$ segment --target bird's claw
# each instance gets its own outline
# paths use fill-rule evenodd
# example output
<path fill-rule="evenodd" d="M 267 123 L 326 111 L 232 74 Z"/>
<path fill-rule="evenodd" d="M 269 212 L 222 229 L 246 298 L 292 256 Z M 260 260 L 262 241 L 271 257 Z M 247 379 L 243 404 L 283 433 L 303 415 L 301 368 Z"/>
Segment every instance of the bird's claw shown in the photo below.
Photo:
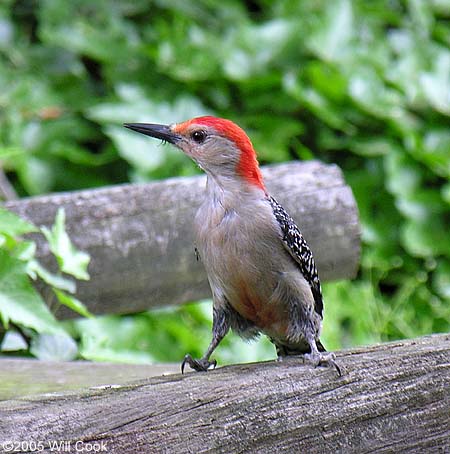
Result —
<path fill-rule="evenodd" d="M 325 365 L 330 366 L 335 368 L 337 372 L 339 377 L 343 375 L 340 367 L 338 365 L 335 360 L 335 353 L 320 353 L 308 353 L 304 355 L 304 361 L 305 359 L 309 362 L 315 367 L 317 367 L 321 365 Z"/>
<path fill-rule="evenodd" d="M 215 369 L 217 362 L 215 359 L 211 361 L 208 360 L 203 358 L 197 360 L 192 358 L 191 354 L 186 354 L 182 362 L 181 366 L 181 370 L 182 374 L 184 373 L 184 369 L 186 364 L 187 364 L 193 369 L 196 371 L 201 372 L 205 372 L 212 367 Z"/>

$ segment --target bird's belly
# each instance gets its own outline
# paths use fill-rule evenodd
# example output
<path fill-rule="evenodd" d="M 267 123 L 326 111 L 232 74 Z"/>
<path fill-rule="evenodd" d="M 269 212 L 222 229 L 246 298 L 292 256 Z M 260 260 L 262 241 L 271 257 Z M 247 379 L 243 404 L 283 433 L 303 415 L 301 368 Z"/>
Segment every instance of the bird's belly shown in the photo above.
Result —
<path fill-rule="evenodd" d="M 258 328 L 267 334 L 277 337 L 286 337 L 289 326 L 289 313 L 288 308 L 285 302 L 280 300 L 275 300 L 272 298 L 275 284 L 269 285 L 260 282 L 258 283 L 248 282 L 240 278 L 232 289 L 227 289 L 230 297 L 229 301 L 232 307 L 243 317 L 252 322 Z"/>
<path fill-rule="evenodd" d="M 205 265 L 213 293 L 224 295 L 233 309 L 246 319 L 250 321 L 259 329 L 269 335 L 277 337 L 286 337 L 289 326 L 289 309 L 286 299 L 274 297 L 279 281 L 284 278 L 286 270 L 297 274 L 298 270 L 288 256 L 286 259 L 284 250 L 280 249 L 280 257 L 277 253 L 265 254 L 259 249 L 255 255 L 255 248 L 243 246 L 232 253 L 233 245 L 227 244 L 213 246 L 215 252 L 209 257 L 205 257 Z"/>

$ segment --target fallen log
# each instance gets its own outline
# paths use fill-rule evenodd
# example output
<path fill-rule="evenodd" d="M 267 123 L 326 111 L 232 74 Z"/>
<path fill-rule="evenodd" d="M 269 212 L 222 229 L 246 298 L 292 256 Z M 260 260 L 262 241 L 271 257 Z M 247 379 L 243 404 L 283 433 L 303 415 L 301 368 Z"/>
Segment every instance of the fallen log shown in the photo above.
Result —
<path fill-rule="evenodd" d="M 48 384 L 44 394 L 33 389 L 37 376 L 32 367 L 21 383 L 22 397 L 10 397 L 0 402 L 0 447 L 21 446 L 25 452 L 50 452 L 49 442 L 66 442 L 74 453 L 76 447 L 97 446 L 109 453 L 186 453 L 248 453 L 298 452 L 317 453 L 450 452 L 450 334 L 443 334 L 338 352 L 337 360 L 345 372 L 340 378 L 332 368 L 312 368 L 302 363 L 299 357 L 283 361 L 228 366 L 204 373 L 175 374 L 128 382 L 122 377 L 110 377 L 95 365 L 78 365 L 91 373 L 92 388 L 85 382 L 78 388 L 61 389 L 61 380 L 73 372 L 73 363 L 59 363 L 47 368 Z M 2 367 L 2 383 L 13 377 L 16 364 Z"/>
<path fill-rule="evenodd" d="M 205 176 L 185 178 L 177 178 L 146 184 L 125 185 L 68 193 L 60 193 L 6 202 L 6 207 L 38 225 L 51 226 L 59 207 L 64 207 L 66 212 L 67 231 L 76 246 L 90 253 L 92 259 L 89 269 L 91 281 L 79 283 L 77 295 L 94 314 L 115 313 L 134 313 L 154 307 L 180 303 L 210 297 L 210 291 L 202 264 L 197 261 L 194 253 L 193 216 L 203 197 Z M 263 169 L 268 189 L 291 214 L 301 228 L 315 255 L 322 281 L 354 277 L 357 269 L 360 249 L 360 233 L 357 208 L 351 189 L 346 185 L 339 167 L 316 162 L 297 162 L 267 167 Z M 39 255 L 47 266 L 53 262 L 48 248 L 41 238 L 37 238 Z M 75 315 L 62 307 L 57 316 L 68 317 Z"/>

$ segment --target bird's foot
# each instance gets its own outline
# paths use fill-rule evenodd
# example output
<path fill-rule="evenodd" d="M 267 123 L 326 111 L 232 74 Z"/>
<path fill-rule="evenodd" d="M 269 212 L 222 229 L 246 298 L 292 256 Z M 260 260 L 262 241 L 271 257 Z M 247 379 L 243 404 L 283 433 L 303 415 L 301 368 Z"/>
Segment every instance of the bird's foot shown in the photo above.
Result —
<path fill-rule="evenodd" d="M 318 352 L 317 353 L 311 352 L 313 353 L 308 353 L 304 355 L 304 359 L 309 362 L 315 367 L 322 365 L 324 365 L 335 368 L 339 376 L 343 376 L 340 368 L 334 359 L 336 358 L 334 353 L 330 353 Z"/>
<path fill-rule="evenodd" d="M 181 365 L 181 370 L 182 374 L 184 373 L 184 369 L 186 364 L 187 364 L 193 369 L 196 371 L 201 372 L 205 372 L 212 367 L 215 369 L 216 365 L 217 365 L 217 361 L 215 360 L 210 361 L 204 358 L 200 359 L 193 359 L 191 355 L 190 354 L 186 354 Z"/>

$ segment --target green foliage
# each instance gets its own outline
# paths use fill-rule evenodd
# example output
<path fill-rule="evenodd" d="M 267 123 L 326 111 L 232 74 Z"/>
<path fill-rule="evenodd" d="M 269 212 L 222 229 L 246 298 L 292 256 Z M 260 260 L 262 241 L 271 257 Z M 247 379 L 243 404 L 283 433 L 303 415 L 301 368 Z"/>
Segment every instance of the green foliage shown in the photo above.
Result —
<path fill-rule="evenodd" d="M 65 230 L 65 213 L 62 209 L 58 211 L 53 228 L 51 231 L 44 227 L 41 228 L 42 233 L 44 234 L 48 242 L 51 251 L 55 256 L 62 272 L 69 274 L 77 278 L 77 279 L 88 280 L 89 276 L 87 272 L 87 267 L 90 259 L 89 255 L 81 251 L 78 251 L 71 242 L 68 235 Z"/>
<path fill-rule="evenodd" d="M 263 163 L 314 158 L 339 164 L 352 188 L 360 209 L 363 245 L 360 273 L 356 281 L 325 285 L 326 311 L 324 338 L 330 348 L 418 335 L 450 329 L 450 127 L 450 9 L 448 1 L 388 0 L 325 0 L 191 1 L 104 0 L 68 2 L 61 0 L 7 0 L 0 5 L 0 84 L 8 89 L 0 92 L 0 161 L 22 195 L 195 173 L 195 167 L 181 153 L 120 128 L 123 121 L 177 122 L 199 114 L 212 113 L 235 120 L 248 131 Z M 150 329 L 152 338 L 142 349 L 130 346 L 132 351 L 144 351 L 150 358 L 169 359 L 172 345 L 196 352 L 189 339 L 204 337 L 200 323 L 187 338 L 182 335 L 190 311 L 176 308 L 171 316 L 180 336 L 169 337 L 169 326 L 152 315 L 137 315 L 129 346 Z M 103 332 L 122 330 L 127 321 L 108 317 L 98 325 Z M 106 357 L 82 344 L 87 357 Z"/>
<path fill-rule="evenodd" d="M 24 336 L 31 340 L 30 352 L 41 359 L 73 359 L 77 354 L 76 344 L 50 310 L 33 284 L 38 277 L 44 282 L 57 298 L 59 302 L 84 316 L 91 316 L 85 306 L 72 295 L 76 288 L 74 282 L 61 274 L 54 274 L 43 267 L 35 257 L 36 245 L 34 241 L 21 239 L 21 235 L 40 231 L 53 241 L 63 238 L 64 248 L 50 246 L 60 264 L 60 270 L 75 277 L 89 278 L 86 268 L 89 257 L 74 248 L 64 229 L 64 212 L 61 208 L 58 213 L 51 233 L 43 227 L 39 229 L 11 212 L 0 207 L 0 319 L 5 329 L 11 328 L 3 339 L 0 351 L 15 351 L 14 345 L 20 350 L 27 350 L 27 345 L 23 341 Z M 67 263 L 79 265 L 68 267 L 63 265 Z M 85 258 L 81 263 L 78 259 L 81 254 Z"/>
<path fill-rule="evenodd" d="M 201 356 L 208 346 L 211 336 L 212 312 L 210 306 L 207 302 L 195 303 L 172 309 L 161 309 L 132 316 L 105 316 L 95 319 L 86 319 L 75 323 L 71 322 L 67 323 L 73 336 L 80 338 L 80 353 L 85 359 L 104 361 L 116 361 L 138 363 L 171 361 L 178 362 L 188 352 L 196 356 Z M 219 357 L 226 362 L 234 362 L 237 356 L 241 361 L 249 361 L 269 359 L 273 357 L 273 348 L 267 340 L 256 344 L 245 343 L 229 334 L 223 341 L 219 350 Z"/>

